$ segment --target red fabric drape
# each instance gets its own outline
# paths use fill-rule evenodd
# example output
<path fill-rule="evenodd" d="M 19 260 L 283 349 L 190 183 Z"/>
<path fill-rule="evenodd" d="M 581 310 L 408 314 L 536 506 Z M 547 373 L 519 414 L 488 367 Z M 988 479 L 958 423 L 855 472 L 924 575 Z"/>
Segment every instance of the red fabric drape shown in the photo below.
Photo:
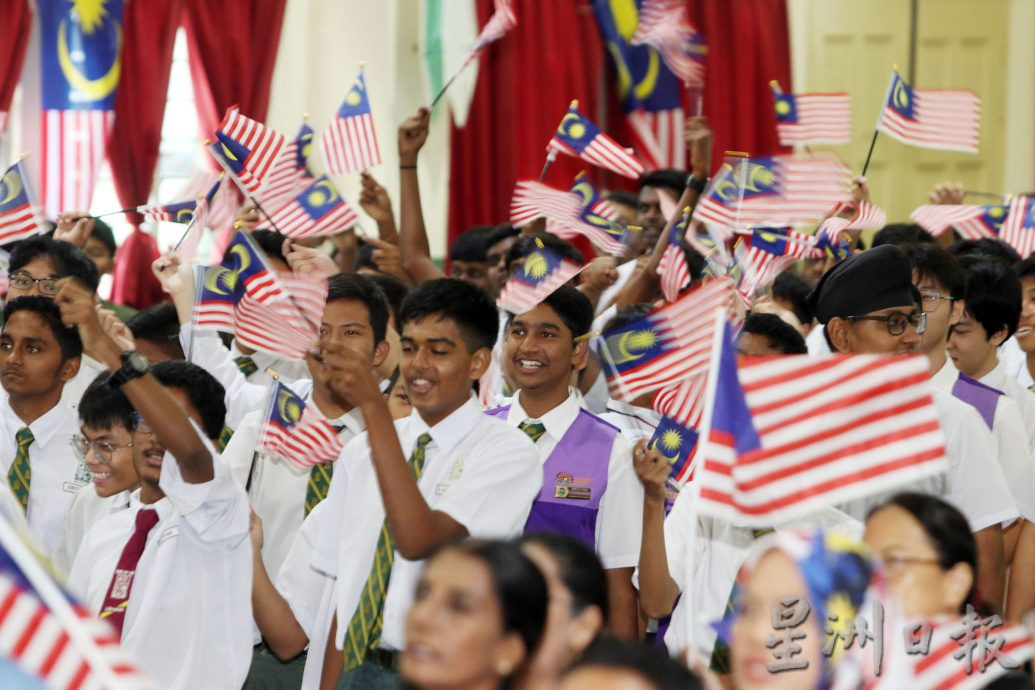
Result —
<path fill-rule="evenodd" d="M 582 111 L 625 145 L 631 144 L 616 106 L 614 76 L 605 54 L 589 0 L 526 0 L 519 5 L 518 26 L 487 50 L 481 61 L 477 86 L 466 128 L 452 131 L 449 224 L 450 240 L 471 225 L 503 222 L 509 215 L 510 200 L 516 180 L 537 176 L 545 158 L 545 146 L 571 98 L 579 98 Z M 715 164 L 726 150 L 739 150 L 762 156 L 779 150 L 773 121 L 769 81 L 776 78 L 790 90 L 790 61 L 786 0 L 687 0 L 691 21 L 705 36 L 709 46 L 707 79 L 703 106 L 715 132 Z M 552 167 L 548 180 L 557 186 L 566 185 L 578 169 L 589 166 L 563 156 Z M 478 0 L 478 21 L 483 26 L 492 12 L 493 0 Z M 605 186 L 628 186 L 625 181 L 594 171 L 597 180 Z"/>
<path fill-rule="evenodd" d="M 15 89 L 18 84 L 31 30 L 32 12 L 28 0 L 0 0 L 0 16 L 3 20 L 0 24 L 0 133 L 6 128 L 6 115 L 9 111 Z"/>
<path fill-rule="evenodd" d="M 126 3 L 123 25 L 122 71 L 116 96 L 114 122 L 108 152 L 116 191 L 123 206 L 128 208 L 147 203 L 159 154 L 162 127 L 175 35 L 184 0 L 149 0 Z M 165 299 L 160 286 L 151 272 L 150 265 L 159 254 L 155 238 L 139 229 L 141 217 L 136 213 L 127 215 L 135 228 L 119 249 L 113 278 L 112 301 L 140 309 Z"/>

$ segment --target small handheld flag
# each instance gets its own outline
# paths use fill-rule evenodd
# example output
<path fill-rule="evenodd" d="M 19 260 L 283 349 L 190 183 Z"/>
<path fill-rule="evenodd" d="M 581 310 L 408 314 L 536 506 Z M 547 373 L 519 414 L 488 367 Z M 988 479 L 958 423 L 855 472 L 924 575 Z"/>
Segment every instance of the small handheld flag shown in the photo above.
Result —
<path fill-rule="evenodd" d="M 44 231 L 45 227 L 32 201 L 27 185 L 27 179 L 20 161 L 5 171 L 0 181 L 0 245 L 26 238 Z"/>
<path fill-rule="evenodd" d="M 681 0 L 644 0 L 639 12 L 639 23 L 635 34 L 631 40 L 632 45 L 646 44 L 656 49 L 670 70 L 688 86 L 700 87 L 704 85 L 706 45 L 702 36 L 689 22 L 686 15 L 686 3 Z"/>
<path fill-rule="evenodd" d="M 258 196 L 265 204 L 275 207 L 286 198 L 298 193 L 313 176 L 310 167 L 310 154 L 314 130 L 304 121 L 294 138 L 286 143 L 271 169 L 267 180 Z"/>
<path fill-rule="evenodd" d="M 573 101 L 546 149 L 553 155 L 558 152 L 581 159 L 625 177 L 637 178 L 643 174 L 645 169 L 642 163 L 634 156 L 603 132 L 594 124 L 578 111 L 577 101 Z"/>
<path fill-rule="evenodd" d="M 851 142 L 851 104 L 849 95 L 845 93 L 810 93 L 794 94 L 781 91 L 778 83 L 774 81 L 771 85 L 773 90 L 777 130 L 781 146 L 817 144 L 842 144 Z"/>
<path fill-rule="evenodd" d="M 299 469 L 307 469 L 315 465 L 331 461 L 337 458 L 343 446 L 334 427 L 311 405 L 307 405 L 304 399 L 278 380 L 273 388 L 270 404 L 260 437 L 259 447 L 265 453 L 282 459 Z"/>
<path fill-rule="evenodd" d="M 1035 249 L 1035 198 L 1024 195 L 1020 195 L 1013 199 L 1009 207 L 1009 213 L 1001 228 L 1000 239 L 1015 249 L 1022 258 L 1027 258 Z"/>
<path fill-rule="evenodd" d="M 924 148 L 976 153 L 979 149 L 981 105 L 979 95 L 967 90 L 948 90 L 914 89 L 894 71 L 876 129 L 903 143 Z"/>
<path fill-rule="evenodd" d="M 585 237 L 606 254 L 619 255 L 625 251 L 625 230 L 615 222 L 615 210 L 599 194 L 584 174 L 580 172 L 568 191 L 559 190 L 536 181 L 524 180 L 517 183 L 511 205 L 511 223 L 517 227 L 521 227 L 540 217 L 547 218 L 546 231 L 565 239 L 580 235 Z"/>
<path fill-rule="evenodd" d="M 190 200 L 162 205 L 145 205 L 136 207 L 136 211 L 145 216 L 148 220 L 172 222 L 184 224 L 189 224 L 194 220 L 197 200 Z"/>
<path fill-rule="evenodd" d="M 498 298 L 498 303 L 501 308 L 516 315 L 531 310 L 557 289 L 573 278 L 585 268 L 562 256 L 554 250 L 544 247 L 540 243 L 539 247 L 527 256 L 516 275 L 511 276 L 502 289 Z"/>
<path fill-rule="evenodd" d="M 672 227 L 667 240 L 667 245 L 662 255 L 656 270 L 660 280 L 661 291 L 666 301 L 670 302 L 675 301 L 681 291 L 691 283 L 692 277 L 683 244 L 684 239 L 690 218 L 690 207 L 686 207 L 678 224 Z"/>
<path fill-rule="evenodd" d="M 649 442 L 648 447 L 659 452 L 671 466 L 670 481 L 678 487 L 684 486 L 690 478 L 693 467 L 691 460 L 697 445 L 698 437 L 697 432 L 680 424 L 664 415 Z"/>
<path fill-rule="evenodd" d="M 277 226 L 283 234 L 295 238 L 323 236 L 338 234 L 355 224 L 358 219 L 356 212 L 343 198 L 329 177 L 323 175 L 313 180 L 292 198 L 269 214 L 271 222 Z"/>
<path fill-rule="evenodd" d="M 346 96 L 335 117 L 321 136 L 320 147 L 328 172 L 338 174 L 364 171 L 381 163 L 381 156 L 371 113 L 371 109 L 363 71 L 361 67 L 358 77 Z"/>
<path fill-rule="evenodd" d="M 1010 208 L 1009 204 L 975 205 L 928 204 L 920 206 L 912 212 L 910 218 L 916 223 L 936 237 L 942 235 L 952 227 L 956 228 L 965 239 L 995 238 L 999 235 Z"/>
<path fill-rule="evenodd" d="M 271 169 L 285 143 L 284 135 L 264 125 L 242 115 L 236 106 L 231 106 L 227 111 L 215 134 L 216 141 L 207 147 L 215 158 L 249 195 L 256 195 L 264 184 Z"/>

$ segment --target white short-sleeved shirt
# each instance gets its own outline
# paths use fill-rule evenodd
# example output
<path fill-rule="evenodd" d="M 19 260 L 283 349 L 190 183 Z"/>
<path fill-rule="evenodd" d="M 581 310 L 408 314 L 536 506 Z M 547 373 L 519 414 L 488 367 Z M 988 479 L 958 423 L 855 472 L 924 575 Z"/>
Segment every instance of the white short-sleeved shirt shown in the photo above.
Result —
<path fill-rule="evenodd" d="M 173 456 L 165 454 L 159 483 L 166 497 L 149 507 L 139 503 L 139 489 L 131 495 L 129 508 L 101 519 L 85 536 L 72 567 L 68 584 L 91 611 L 100 611 L 121 553 L 134 530 L 137 513 L 143 508 L 154 508 L 160 519 L 149 534 L 135 574 L 123 628 L 122 644 L 160 686 L 169 690 L 208 688 L 215 690 L 236 690 L 242 686 L 250 666 L 252 653 L 252 553 L 248 537 L 249 511 L 246 495 L 231 476 L 210 443 L 204 440 L 213 458 L 214 479 L 200 484 L 186 483 Z"/>
<path fill-rule="evenodd" d="M 246 355 L 239 349 L 236 339 L 231 342 L 229 353 L 232 359 L 242 356 L 247 356 L 251 358 L 257 367 L 256 371 L 246 377 L 249 383 L 267 386 L 273 385 L 274 380 L 266 370 L 270 369 L 276 372 L 279 381 L 290 386 L 297 380 L 309 378 L 308 368 L 304 360 L 284 358 L 270 353 L 259 351 Z"/>
<path fill-rule="evenodd" d="M 77 414 L 64 404 L 58 403 L 46 413 L 28 425 L 35 439 L 28 449 L 31 473 L 27 520 L 30 533 L 46 556 L 53 556 L 64 528 L 66 517 L 78 492 L 92 480 L 84 463 L 76 458 L 71 443 L 72 436 L 80 431 Z M 26 425 L 19 419 L 10 406 L 4 393 L 0 402 L 0 480 L 6 483 L 9 470 L 17 452 L 16 432 Z"/>
<path fill-rule="evenodd" d="M 1004 361 L 999 360 L 996 367 L 979 381 L 984 384 L 1003 392 L 1005 396 L 1017 404 L 1024 426 L 1025 433 L 1031 449 L 1035 451 L 1035 394 L 1014 377 L 1009 375 Z M 1022 365 L 1022 369 L 1027 370 L 1026 365 Z"/>
<path fill-rule="evenodd" d="M 430 429 L 415 409 L 411 415 L 394 423 L 403 452 L 409 457 L 421 433 L 430 433 L 432 440 L 426 449 L 424 471 L 417 485 L 432 510 L 445 513 L 465 527 L 469 535 L 484 538 L 512 538 L 521 534 L 533 501 L 541 487 L 542 475 L 537 451 L 528 437 L 501 420 L 486 415 L 474 397 Z M 366 434 L 359 435 L 344 448 L 337 464 L 327 502 L 330 515 L 316 540 L 312 563 L 316 569 L 337 578 L 337 648 L 341 645 L 373 563 L 378 535 L 386 515 Z M 383 612 L 382 647 L 399 650 L 404 646 L 404 618 L 411 604 L 423 561 L 409 561 L 396 553 Z"/>
<path fill-rule="evenodd" d="M 825 324 L 817 324 L 805 338 L 808 354 L 814 356 L 827 354 L 831 354 L 831 349 L 825 337 Z"/>
<path fill-rule="evenodd" d="M 652 438 L 661 420 L 662 415 L 653 409 L 635 406 L 625 402 L 613 399 L 609 399 L 606 406 L 607 411 L 599 416 L 604 420 L 620 429 L 624 437 L 634 444 L 641 440 Z"/>
<path fill-rule="evenodd" d="M 66 382 L 62 391 L 61 402 L 74 413 L 76 413 L 83 394 L 88 387 L 100 373 L 109 371 L 105 365 L 83 354 L 81 358 L 79 370 L 75 376 Z"/>
<path fill-rule="evenodd" d="M 605 569 L 633 567 L 638 563 L 642 530 L 643 489 L 632 467 L 632 445 L 619 433 L 615 437 L 607 463 L 607 486 L 599 504 L 595 532 L 596 550 Z M 541 422 L 546 430 L 536 443 L 541 465 L 545 465 L 557 445 L 575 421 L 581 408 L 579 397 L 574 391 L 570 391 L 569 397 L 558 406 L 533 422 Z M 507 423 L 515 428 L 529 417 L 520 404 L 520 390 L 510 401 L 511 406 L 506 416 Z"/>
<path fill-rule="evenodd" d="M 130 500 L 130 491 L 124 491 L 108 497 L 100 497 L 92 487 L 86 487 L 78 492 L 66 517 L 64 529 L 53 557 L 53 563 L 60 572 L 68 574 L 80 545 L 87 532 L 103 517 L 128 508 Z"/>

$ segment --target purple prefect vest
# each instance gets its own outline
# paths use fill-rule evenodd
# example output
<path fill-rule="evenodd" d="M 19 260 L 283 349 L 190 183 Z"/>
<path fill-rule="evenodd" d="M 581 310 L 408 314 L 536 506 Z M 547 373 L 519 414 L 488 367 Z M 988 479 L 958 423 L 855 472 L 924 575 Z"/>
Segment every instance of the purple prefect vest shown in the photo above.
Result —
<path fill-rule="evenodd" d="M 600 501 L 607 487 L 609 461 L 612 447 L 619 429 L 581 408 L 576 418 L 543 465 L 543 484 L 539 495 L 533 503 L 524 532 L 560 532 L 579 540 L 596 551 L 596 524 Z M 508 405 L 486 413 L 505 420 L 510 409 Z"/>
<path fill-rule="evenodd" d="M 961 373 L 952 389 L 952 395 L 976 409 L 990 430 L 993 428 L 993 423 L 999 399 L 1003 394 L 1002 392 Z"/>

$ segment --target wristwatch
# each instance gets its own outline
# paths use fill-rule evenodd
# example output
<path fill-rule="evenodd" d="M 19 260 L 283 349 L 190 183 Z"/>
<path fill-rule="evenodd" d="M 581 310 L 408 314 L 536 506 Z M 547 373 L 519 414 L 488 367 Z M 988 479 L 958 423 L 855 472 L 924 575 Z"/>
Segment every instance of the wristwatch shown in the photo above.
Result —
<path fill-rule="evenodd" d="M 142 354 L 132 350 L 121 352 L 122 365 L 109 379 L 110 384 L 116 387 L 120 387 L 129 381 L 140 377 L 149 372 L 149 363 L 146 357 Z"/>
<path fill-rule="evenodd" d="M 701 195 L 706 187 L 708 182 L 708 178 L 699 179 L 692 173 L 687 177 L 686 186 Z"/>

